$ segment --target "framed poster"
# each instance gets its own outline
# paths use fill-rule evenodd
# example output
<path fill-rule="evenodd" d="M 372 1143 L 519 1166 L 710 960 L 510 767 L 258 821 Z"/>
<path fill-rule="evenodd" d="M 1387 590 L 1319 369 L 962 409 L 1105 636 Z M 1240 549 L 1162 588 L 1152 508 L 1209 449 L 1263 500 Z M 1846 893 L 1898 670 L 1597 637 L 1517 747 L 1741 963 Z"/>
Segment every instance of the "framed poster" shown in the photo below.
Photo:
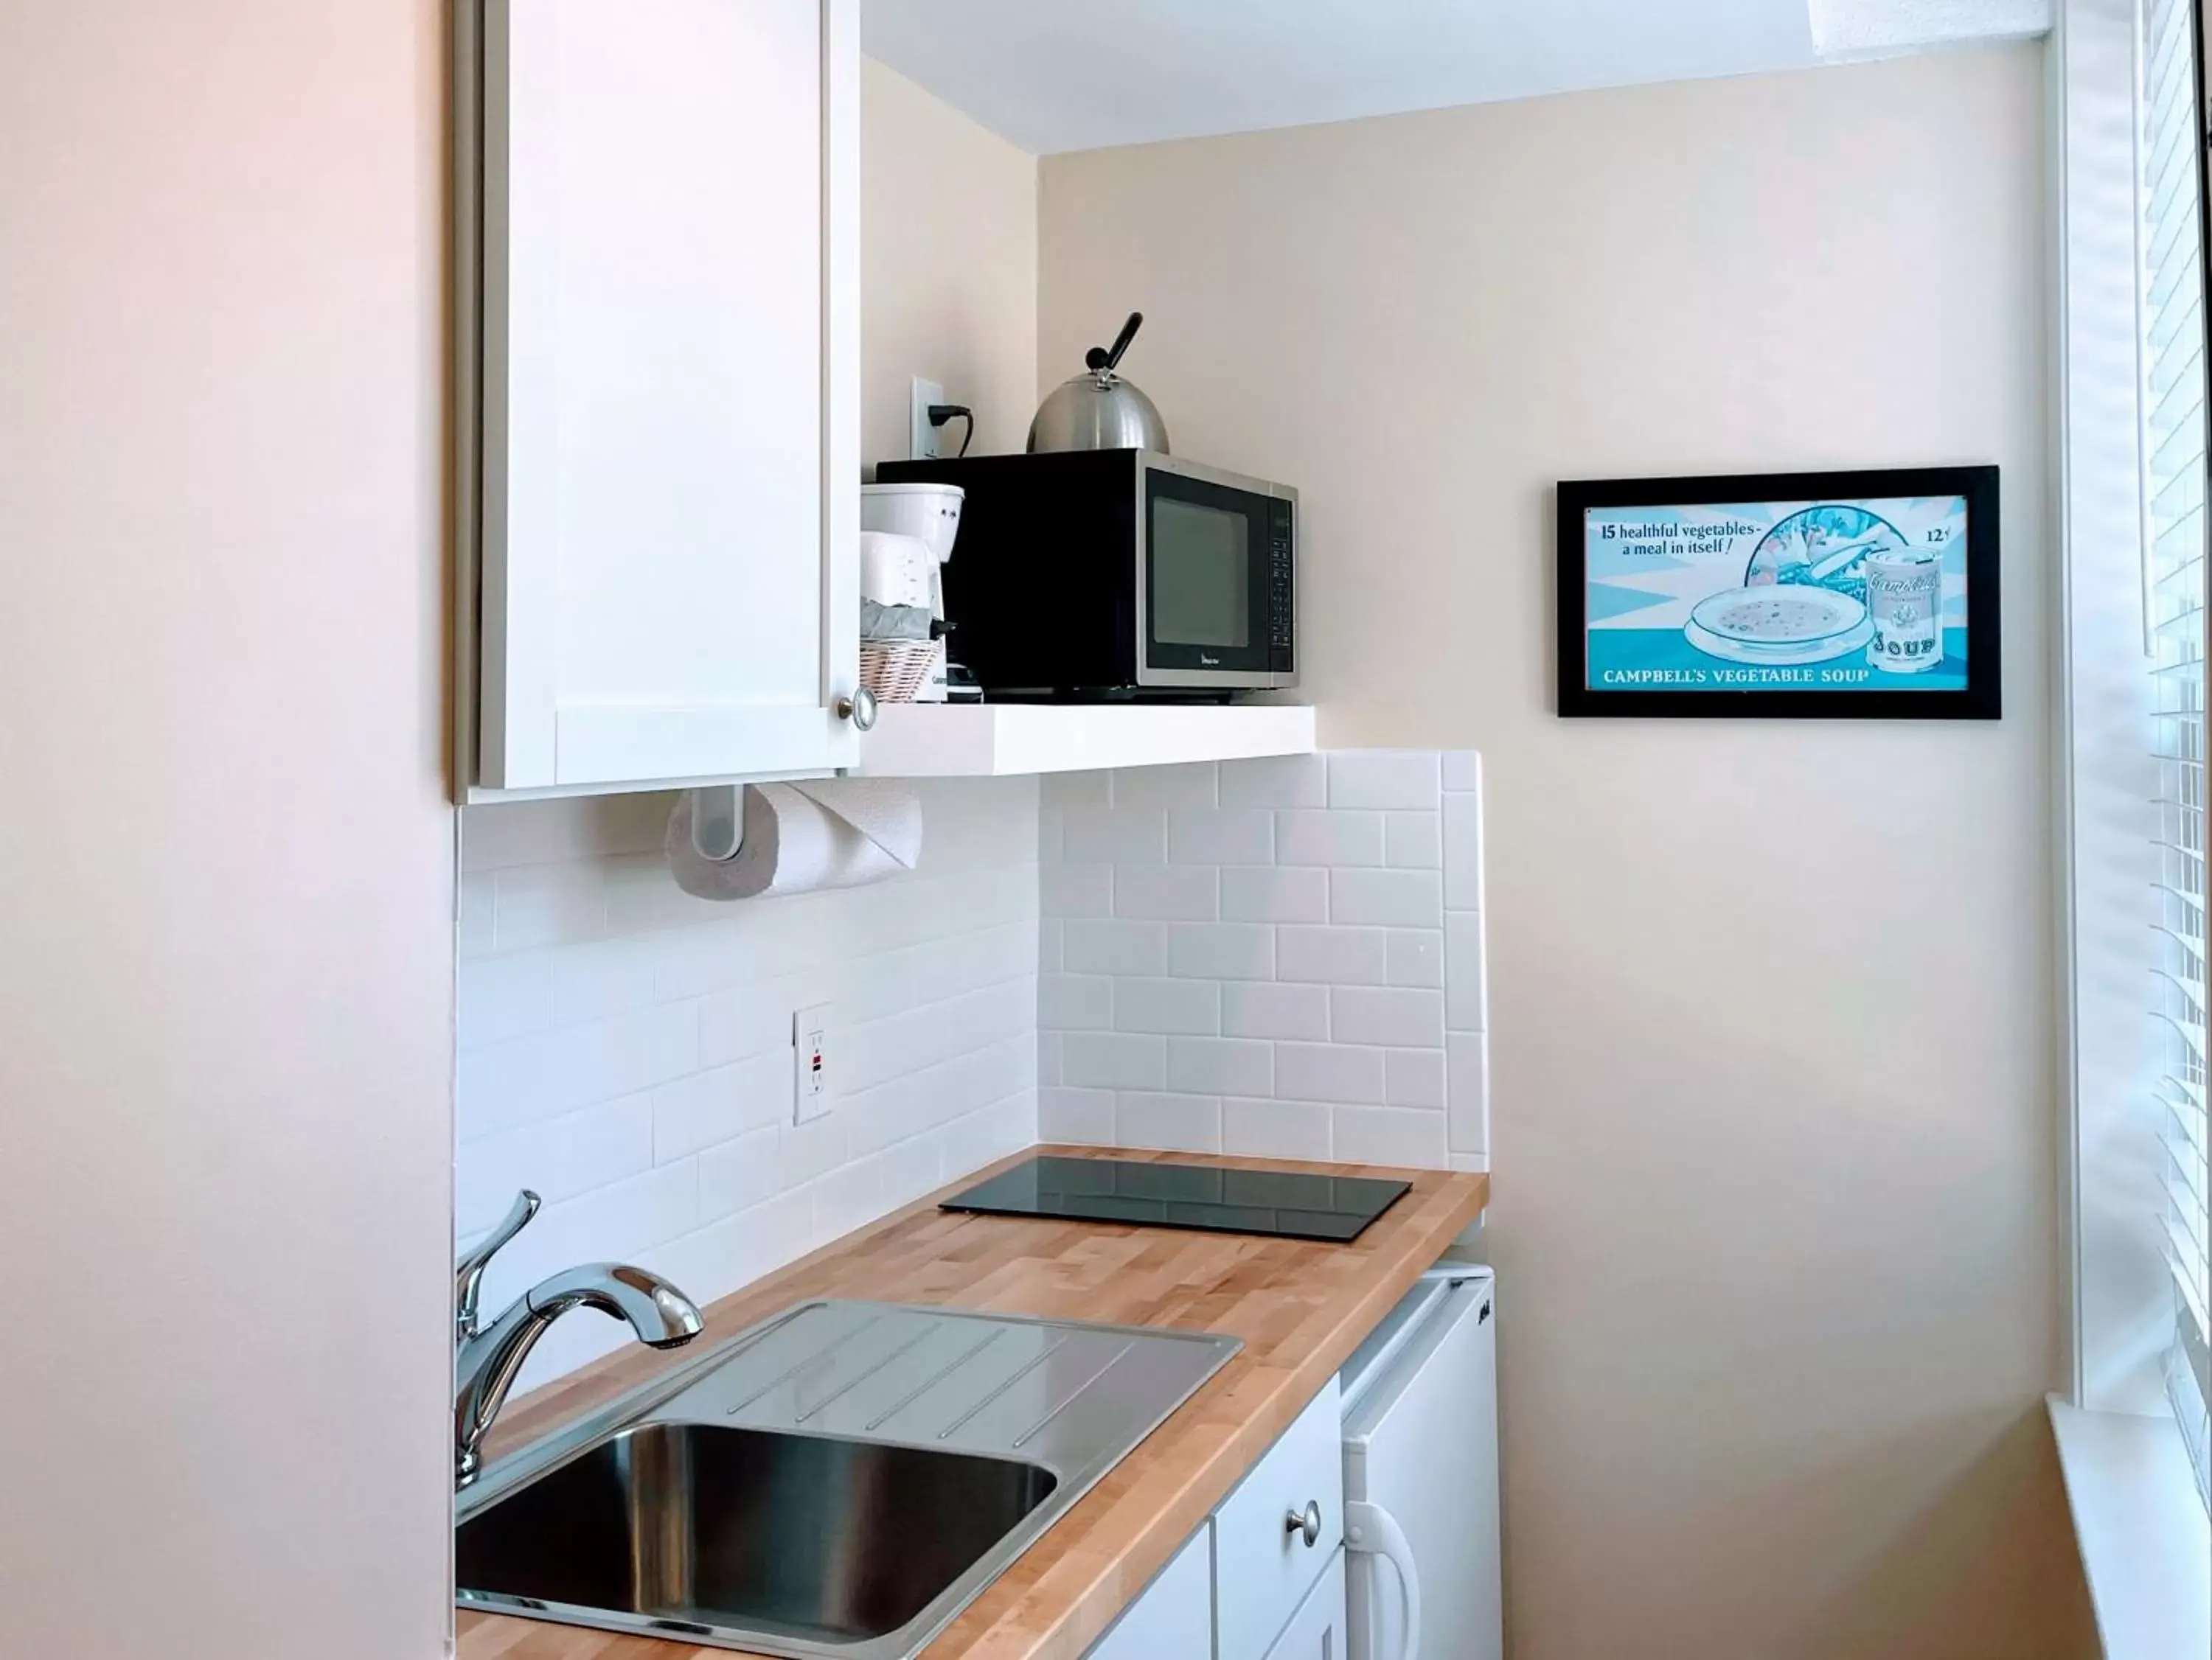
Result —
<path fill-rule="evenodd" d="M 1998 469 L 1978 467 L 1574 482 L 1558 486 L 1559 714 L 1568 717 L 1741 717 L 1998 719 L 2001 713 Z"/>

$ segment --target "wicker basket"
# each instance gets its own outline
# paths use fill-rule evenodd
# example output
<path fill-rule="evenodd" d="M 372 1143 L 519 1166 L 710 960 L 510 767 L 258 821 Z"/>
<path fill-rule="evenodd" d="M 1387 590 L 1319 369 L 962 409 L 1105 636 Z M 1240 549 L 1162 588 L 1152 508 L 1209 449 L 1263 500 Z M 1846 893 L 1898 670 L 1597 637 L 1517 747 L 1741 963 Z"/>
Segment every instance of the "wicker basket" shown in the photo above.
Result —
<path fill-rule="evenodd" d="M 914 702 L 945 657 L 945 643 L 941 639 L 924 641 L 861 641 L 860 645 L 860 669 L 862 682 L 880 702 Z"/>

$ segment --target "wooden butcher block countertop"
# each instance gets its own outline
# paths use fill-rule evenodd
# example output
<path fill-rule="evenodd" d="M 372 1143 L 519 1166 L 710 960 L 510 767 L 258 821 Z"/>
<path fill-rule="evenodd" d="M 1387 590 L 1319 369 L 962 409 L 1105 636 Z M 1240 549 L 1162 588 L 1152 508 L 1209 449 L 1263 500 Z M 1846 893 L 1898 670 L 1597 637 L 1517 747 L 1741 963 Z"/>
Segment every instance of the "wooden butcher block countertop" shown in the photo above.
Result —
<path fill-rule="evenodd" d="M 1243 1350 L 1091 1490 L 921 1651 L 925 1660 L 1077 1660 L 1224 1498 L 1419 1276 L 1484 1209 L 1489 1184 L 1484 1176 L 1052 1146 L 1034 1150 L 1069 1155 L 1182 1160 L 1236 1168 L 1393 1177 L 1411 1181 L 1412 1190 L 1348 1245 L 1069 1221 L 1035 1220 L 940 1212 L 935 1202 L 976 1179 L 974 1176 L 822 1249 L 710 1307 L 702 1342 L 714 1343 L 805 1300 L 826 1297 L 948 1306 L 1030 1316 L 1223 1333 L 1243 1339 Z M 725 1660 L 731 1651 L 463 1610 L 457 1617 L 459 1660 Z M 633 1347 L 511 1406 L 494 1432 L 493 1457 L 535 1439 L 683 1359 Z"/>

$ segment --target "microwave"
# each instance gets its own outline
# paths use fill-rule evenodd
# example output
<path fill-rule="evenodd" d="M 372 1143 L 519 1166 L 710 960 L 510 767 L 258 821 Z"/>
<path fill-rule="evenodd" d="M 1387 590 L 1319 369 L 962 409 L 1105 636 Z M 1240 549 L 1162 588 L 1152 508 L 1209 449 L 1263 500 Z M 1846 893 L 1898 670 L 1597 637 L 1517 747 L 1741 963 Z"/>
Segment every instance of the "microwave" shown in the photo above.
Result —
<path fill-rule="evenodd" d="M 882 463 L 878 481 L 953 483 L 964 491 L 959 531 L 942 576 L 949 655 L 968 669 L 988 696 L 1075 700 L 1126 697 L 1196 700 L 1297 685 L 1295 615 L 1298 499 L 1294 490 L 1146 450 L 1110 450 Z"/>

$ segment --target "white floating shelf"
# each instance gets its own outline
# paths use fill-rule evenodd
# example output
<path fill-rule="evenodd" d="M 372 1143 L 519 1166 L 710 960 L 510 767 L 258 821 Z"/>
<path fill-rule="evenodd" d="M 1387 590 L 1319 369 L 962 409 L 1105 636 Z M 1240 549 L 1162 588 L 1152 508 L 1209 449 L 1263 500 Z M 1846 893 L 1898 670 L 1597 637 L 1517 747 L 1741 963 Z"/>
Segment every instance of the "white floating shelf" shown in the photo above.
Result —
<path fill-rule="evenodd" d="M 859 773 L 883 777 L 997 776 L 1146 766 L 1310 753 L 1316 748 L 1316 711 L 1308 706 L 939 705 L 884 704 L 873 730 L 861 736 Z"/>

